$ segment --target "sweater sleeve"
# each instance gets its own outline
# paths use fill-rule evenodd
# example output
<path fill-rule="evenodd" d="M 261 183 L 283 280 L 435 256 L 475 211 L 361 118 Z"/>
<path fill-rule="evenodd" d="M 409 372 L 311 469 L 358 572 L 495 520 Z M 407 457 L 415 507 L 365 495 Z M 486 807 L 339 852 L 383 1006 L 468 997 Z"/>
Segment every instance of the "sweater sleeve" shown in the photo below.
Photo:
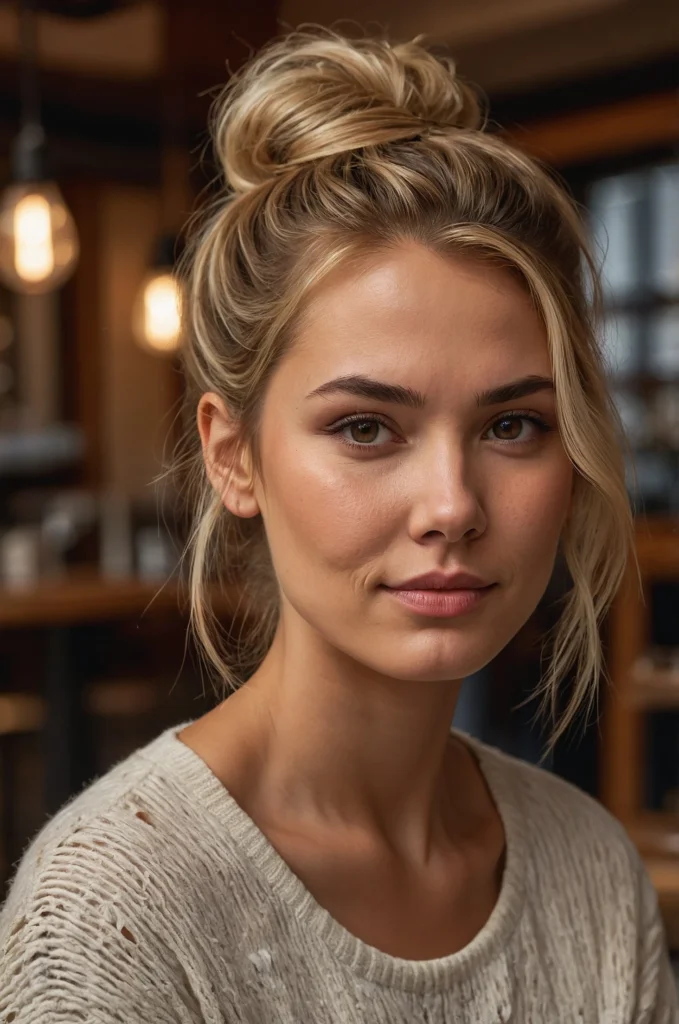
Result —
<path fill-rule="evenodd" d="M 29 864 L 24 864 L 3 914 L 0 932 L 0 1021 L 15 1024 L 131 1024 L 194 1024 L 202 1019 L 192 992 L 184 985 L 173 956 L 171 924 L 150 892 L 147 899 L 140 898 L 144 866 L 132 856 L 129 864 L 121 864 L 113 847 L 77 833 L 60 843 L 38 870 L 28 875 Z"/>
<path fill-rule="evenodd" d="M 95 939 L 94 928 L 88 927 L 83 920 L 76 921 L 54 910 L 42 914 L 39 926 L 34 922 L 17 922 L 10 946 L 2 951 L 3 961 L 0 967 L 0 1020 L 20 1024 L 75 1024 L 80 1021 L 95 1024 L 122 1024 L 133 1020 L 143 1024 L 174 1024 L 190 1018 L 171 1013 L 171 1007 L 158 998 L 144 973 L 134 971 L 109 943 Z"/>
<path fill-rule="evenodd" d="M 664 928 L 659 909 L 657 895 L 641 859 L 639 857 L 640 912 L 637 1012 L 632 1024 L 679 1024 L 679 1000 L 677 983 L 671 967 Z"/>

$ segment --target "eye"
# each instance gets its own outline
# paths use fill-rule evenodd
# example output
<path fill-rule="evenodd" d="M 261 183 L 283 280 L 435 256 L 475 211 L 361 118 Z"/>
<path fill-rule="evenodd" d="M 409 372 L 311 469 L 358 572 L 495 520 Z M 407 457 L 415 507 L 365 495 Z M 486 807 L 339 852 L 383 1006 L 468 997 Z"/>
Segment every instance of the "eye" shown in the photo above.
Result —
<path fill-rule="evenodd" d="M 380 435 L 380 430 L 393 434 L 385 421 L 373 415 L 369 416 L 359 414 L 346 418 L 329 430 L 330 434 L 337 435 L 341 442 L 354 449 L 381 448 L 388 442 L 384 440 L 380 443 L 375 443 Z"/>
<path fill-rule="evenodd" d="M 385 447 L 394 437 L 394 432 L 384 420 L 375 415 L 357 414 L 350 417 L 346 417 L 326 432 L 338 437 L 342 443 L 353 449 L 373 450 Z M 496 435 L 491 438 L 501 445 L 517 447 L 534 443 L 537 439 L 537 433 L 546 434 L 553 429 L 542 417 L 530 412 L 513 412 L 501 414 L 488 429 L 487 433 L 496 429 L 511 436 L 500 437 Z M 526 430 L 522 425 L 527 422 L 534 428 Z M 381 430 L 384 439 L 379 440 Z M 385 438 L 384 433 L 393 435 Z"/>
<path fill-rule="evenodd" d="M 529 422 L 540 433 L 546 434 L 553 429 L 543 418 L 533 413 L 513 412 L 504 414 L 493 422 L 488 430 L 492 431 L 499 427 L 502 432 L 507 432 L 512 436 L 506 437 L 498 437 L 497 435 L 493 438 L 502 444 L 515 445 L 530 443 L 536 440 L 535 429 L 527 432 L 520 427 L 523 422 Z"/>

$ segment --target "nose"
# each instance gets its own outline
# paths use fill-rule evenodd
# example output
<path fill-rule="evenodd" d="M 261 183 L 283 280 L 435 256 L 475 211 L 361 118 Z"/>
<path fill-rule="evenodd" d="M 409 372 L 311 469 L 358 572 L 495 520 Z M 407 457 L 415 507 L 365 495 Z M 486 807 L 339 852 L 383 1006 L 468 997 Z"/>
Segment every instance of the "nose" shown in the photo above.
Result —
<path fill-rule="evenodd" d="M 468 535 L 480 535 L 486 530 L 486 519 L 479 484 L 474 479 L 473 469 L 461 448 L 452 445 L 448 439 L 422 460 L 420 467 L 422 471 L 414 474 L 414 495 L 411 507 L 409 531 L 414 540 L 421 542 L 428 539 L 443 538 L 449 542 L 459 541 Z"/>

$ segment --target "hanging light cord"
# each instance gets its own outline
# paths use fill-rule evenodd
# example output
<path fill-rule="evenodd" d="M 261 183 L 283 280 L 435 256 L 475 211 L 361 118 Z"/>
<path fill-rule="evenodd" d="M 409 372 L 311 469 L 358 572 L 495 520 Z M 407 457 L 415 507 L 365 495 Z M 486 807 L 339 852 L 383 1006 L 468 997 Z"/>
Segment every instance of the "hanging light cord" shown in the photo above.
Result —
<path fill-rule="evenodd" d="M 21 127 L 28 125 L 40 126 L 40 97 L 37 62 L 36 58 L 37 44 L 37 27 L 34 0 L 20 0 L 19 6 L 20 24 L 20 45 L 21 67 L 20 87 L 21 107 Z"/>
<path fill-rule="evenodd" d="M 20 24 L 20 94 L 21 118 L 20 129 L 14 145 L 12 154 L 13 176 L 17 181 L 37 181 L 42 179 L 46 174 L 45 134 L 40 115 L 39 71 L 37 61 L 37 22 L 36 13 L 38 0 L 20 0 L 19 6 Z"/>

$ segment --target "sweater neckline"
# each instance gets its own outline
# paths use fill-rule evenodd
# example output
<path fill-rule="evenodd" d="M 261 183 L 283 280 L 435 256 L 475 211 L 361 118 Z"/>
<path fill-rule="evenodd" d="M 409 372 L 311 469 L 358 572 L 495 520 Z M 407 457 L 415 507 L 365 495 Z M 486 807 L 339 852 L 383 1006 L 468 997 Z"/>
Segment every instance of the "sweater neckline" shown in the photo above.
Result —
<path fill-rule="evenodd" d="M 520 918 L 524 901 L 523 879 L 527 853 L 521 787 L 517 786 L 516 772 L 509 769 L 514 759 L 455 728 L 449 730 L 475 757 L 497 809 L 505 831 L 505 860 L 499 896 L 487 921 L 474 938 L 462 949 L 438 958 L 412 960 L 391 955 L 374 947 L 351 932 L 321 906 L 265 835 L 197 753 L 180 740 L 177 734 L 191 724 L 190 720 L 164 731 L 152 745 L 164 768 L 172 761 L 192 799 L 198 799 L 206 810 L 217 819 L 253 863 L 266 882 L 288 905 L 304 928 L 314 930 L 334 955 L 354 973 L 373 983 L 421 994 L 444 990 L 469 979 L 499 956 L 504 956 L 507 944 Z"/>

